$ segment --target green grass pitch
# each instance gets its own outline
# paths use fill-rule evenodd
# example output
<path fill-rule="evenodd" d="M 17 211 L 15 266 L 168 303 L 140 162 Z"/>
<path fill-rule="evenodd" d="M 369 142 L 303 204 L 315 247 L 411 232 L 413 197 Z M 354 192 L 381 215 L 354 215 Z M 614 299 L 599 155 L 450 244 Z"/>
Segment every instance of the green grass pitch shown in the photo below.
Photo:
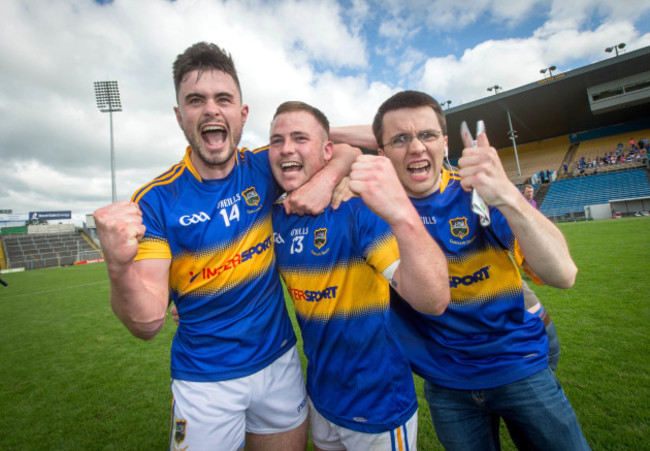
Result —
<path fill-rule="evenodd" d="M 169 349 L 175 326 L 170 319 L 154 341 L 143 342 L 132 337 L 111 312 L 108 299 L 109 287 L 104 264 L 93 264 L 2 275 L 10 288 L 0 288 L 0 390 L 3 405 L 0 426 L 4 433 L 0 448 L 8 450 L 159 450 L 167 447 L 171 402 L 169 383 Z M 579 269 L 576 287 L 565 291 L 541 287 L 534 287 L 556 323 L 562 350 L 557 376 L 572 403 L 587 439 L 594 450 L 625 450 L 648 449 L 650 406 L 650 299 L 647 273 L 650 267 L 650 217 L 560 224 Z M 418 447 L 422 450 L 442 449 L 436 438 L 422 393 L 421 379 L 415 379 L 420 398 Z M 503 449 L 515 449 L 502 430 Z"/>

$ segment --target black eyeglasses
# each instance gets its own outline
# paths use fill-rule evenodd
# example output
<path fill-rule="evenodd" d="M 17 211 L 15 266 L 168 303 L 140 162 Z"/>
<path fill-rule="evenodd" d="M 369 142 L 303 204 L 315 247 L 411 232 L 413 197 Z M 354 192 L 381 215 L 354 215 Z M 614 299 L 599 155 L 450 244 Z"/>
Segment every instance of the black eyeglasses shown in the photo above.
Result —
<path fill-rule="evenodd" d="M 427 143 L 432 142 L 438 139 L 442 134 L 442 130 L 435 130 L 431 129 L 421 131 L 414 135 L 410 134 L 401 134 L 397 136 L 390 139 L 388 143 L 391 147 L 396 149 L 410 146 L 411 142 L 415 136 L 418 140 L 423 143 Z"/>

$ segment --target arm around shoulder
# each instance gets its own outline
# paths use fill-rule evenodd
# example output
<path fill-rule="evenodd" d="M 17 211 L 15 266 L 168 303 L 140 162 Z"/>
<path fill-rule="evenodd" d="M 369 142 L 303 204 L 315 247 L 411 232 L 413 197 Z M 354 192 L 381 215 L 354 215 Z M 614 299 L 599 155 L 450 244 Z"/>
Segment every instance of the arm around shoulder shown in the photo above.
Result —
<path fill-rule="evenodd" d="M 373 150 L 378 150 L 378 144 L 375 138 L 370 125 L 359 125 L 357 126 L 352 126 L 332 127 L 330 131 L 330 138 L 336 143 L 346 143 L 355 146 Z"/>
<path fill-rule="evenodd" d="M 291 193 L 283 202 L 287 213 L 295 213 L 300 215 L 307 214 L 319 214 L 331 203 L 333 192 L 338 183 L 349 173 L 351 166 L 355 160 L 362 153 L 359 149 L 346 144 L 337 144 L 333 146 L 332 157 L 329 162 L 308 181 L 302 186 Z"/>

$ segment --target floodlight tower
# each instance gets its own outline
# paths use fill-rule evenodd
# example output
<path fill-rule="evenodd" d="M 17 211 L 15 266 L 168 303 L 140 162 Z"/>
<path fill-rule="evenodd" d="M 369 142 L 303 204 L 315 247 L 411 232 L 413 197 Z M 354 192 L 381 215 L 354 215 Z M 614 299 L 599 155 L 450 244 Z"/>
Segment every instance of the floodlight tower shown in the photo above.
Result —
<path fill-rule="evenodd" d="M 552 71 L 556 70 L 556 66 L 552 65 L 552 66 L 542 69 L 540 71 L 541 74 L 545 74 L 548 70 L 549 74 L 549 78 L 552 78 Z"/>
<path fill-rule="evenodd" d="M 495 95 L 498 94 L 498 90 L 503 89 L 502 87 L 498 85 L 494 85 L 494 86 L 489 87 L 488 86 L 487 91 L 491 91 L 490 92 L 494 90 Z"/>
<path fill-rule="evenodd" d="M 616 56 L 619 56 L 619 54 L 618 50 L 621 49 L 621 50 L 627 45 L 624 43 L 619 43 L 619 44 L 609 47 L 608 46 L 605 50 L 605 52 L 610 53 L 615 50 Z"/>
<path fill-rule="evenodd" d="M 118 85 L 117 81 L 96 81 L 94 84 L 97 106 L 102 113 L 108 112 L 110 119 L 110 145 L 111 167 L 112 195 L 112 202 L 116 202 L 117 198 L 116 193 L 115 162 L 113 136 L 113 124 L 112 113 L 122 111 Z"/>

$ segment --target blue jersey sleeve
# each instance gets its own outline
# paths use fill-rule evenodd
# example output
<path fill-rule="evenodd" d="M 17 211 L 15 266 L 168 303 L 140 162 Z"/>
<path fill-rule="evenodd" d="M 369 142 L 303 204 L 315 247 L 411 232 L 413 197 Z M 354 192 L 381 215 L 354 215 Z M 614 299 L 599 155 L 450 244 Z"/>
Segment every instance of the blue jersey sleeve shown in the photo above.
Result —
<path fill-rule="evenodd" d="M 397 242 L 389 225 L 382 219 L 375 214 L 364 204 L 359 202 L 355 212 L 355 220 L 357 232 L 357 239 L 361 253 L 367 262 L 379 272 L 384 271 L 390 264 L 399 259 L 399 253 Z"/>

